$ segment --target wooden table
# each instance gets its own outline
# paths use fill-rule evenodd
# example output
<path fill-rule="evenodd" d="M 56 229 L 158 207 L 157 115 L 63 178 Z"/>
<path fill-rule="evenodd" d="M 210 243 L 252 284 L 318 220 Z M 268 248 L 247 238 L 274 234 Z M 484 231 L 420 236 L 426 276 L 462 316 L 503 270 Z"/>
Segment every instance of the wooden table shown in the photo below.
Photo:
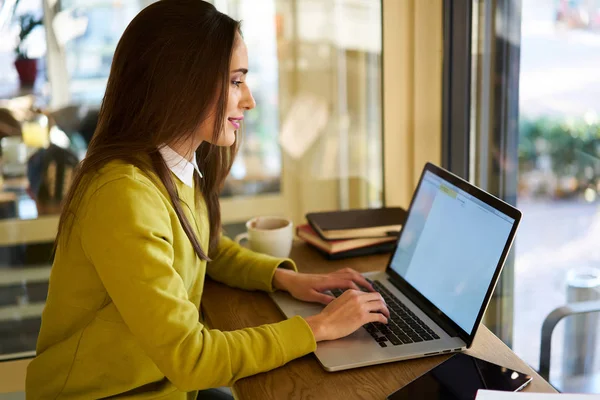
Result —
<path fill-rule="evenodd" d="M 24 360 L 10 361 L 4 361 L 0 362 L 0 396 L 5 393 L 24 392 L 25 390 L 25 386 L 26 370 L 28 365 L 32 359 L 22 359 Z"/>
<path fill-rule="evenodd" d="M 293 361 L 278 369 L 238 381 L 233 389 L 237 399 L 342 399 L 346 400 L 359 399 L 384 399 L 388 395 L 447 359 L 450 356 L 439 356 L 385 364 L 333 373 L 324 371 L 313 354 Z M 204 317 L 213 329 L 232 330 L 280 321 L 284 318 L 266 293 L 258 292 L 249 292 L 231 288 L 207 279 L 202 301 Z M 552 393 L 556 392 L 553 388 L 519 358 L 500 340 L 485 327 L 481 325 L 474 343 L 468 354 L 532 375 L 534 379 L 525 391 Z M 344 267 L 350 267 L 362 272 L 384 270 L 387 263 L 388 255 L 379 255 L 336 261 L 327 261 L 315 251 L 301 243 L 294 243 L 291 257 L 297 262 L 299 270 L 303 272 L 329 272 Z"/>

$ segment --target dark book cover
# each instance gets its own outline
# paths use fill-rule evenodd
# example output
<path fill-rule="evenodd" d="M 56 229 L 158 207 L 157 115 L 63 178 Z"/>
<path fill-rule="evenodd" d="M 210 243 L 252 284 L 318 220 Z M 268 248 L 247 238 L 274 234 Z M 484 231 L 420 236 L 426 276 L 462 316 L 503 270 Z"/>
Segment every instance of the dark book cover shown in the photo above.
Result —
<path fill-rule="evenodd" d="M 326 240 L 358 238 L 363 237 L 379 237 L 397 233 L 401 228 L 406 218 L 406 210 L 399 207 L 387 207 L 389 208 L 367 209 L 359 209 L 343 211 L 321 212 L 308 213 L 306 216 L 307 221 L 322 238 Z"/>

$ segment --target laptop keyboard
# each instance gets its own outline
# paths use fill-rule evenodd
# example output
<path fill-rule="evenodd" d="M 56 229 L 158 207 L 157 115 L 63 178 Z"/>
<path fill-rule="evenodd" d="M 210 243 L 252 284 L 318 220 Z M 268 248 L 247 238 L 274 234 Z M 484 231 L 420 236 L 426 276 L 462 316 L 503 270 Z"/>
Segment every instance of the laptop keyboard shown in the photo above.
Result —
<path fill-rule="evenodd" d="M 363 326 L 367 331 L 381 347 L 386 347 L 389 345 L 395 346 L 439 339 L 440 337 L 411 311 L 395 296 L 384 286 L 378 281 L 369 281 L 377 292 L 381 294 L 386 303 L 390 313 L 390 318 L 387 325 L 380 322 L 370 323 Z M 346 290 L 334 289 L 330 291 L 336 297 L 338 297 Z"/>

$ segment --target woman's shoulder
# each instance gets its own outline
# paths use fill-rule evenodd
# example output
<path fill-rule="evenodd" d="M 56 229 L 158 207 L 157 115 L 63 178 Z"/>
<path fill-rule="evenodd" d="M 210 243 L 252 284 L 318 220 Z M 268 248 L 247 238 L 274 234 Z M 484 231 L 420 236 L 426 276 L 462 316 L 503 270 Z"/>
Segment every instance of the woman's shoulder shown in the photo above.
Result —
<path fill-rule="evenodd" d="M 135 224 L 148 224 L 170 229 L 173 210 L 160 188 L 143 169 L 123 161 L 110 161 L 92 174 L 86 175 L 79 188 L 76 202 L 72 206 L 72 214 L 78 221 L 81 229 L 97 224 L 102 225 L 110 221 L 110 229 Z"/>
<path fill-rule="evenodd" d="M 155 191 L 157 195 L 162 192 L 158 178 L 153 173 L 144 171 L 140 167 L 122 160 L 112 160 L 103 166 L 95 173 L 89 177 L 86 193 L 90 196 L 99 191 L 126 190 L 130 192 L 143 191 Z"/>

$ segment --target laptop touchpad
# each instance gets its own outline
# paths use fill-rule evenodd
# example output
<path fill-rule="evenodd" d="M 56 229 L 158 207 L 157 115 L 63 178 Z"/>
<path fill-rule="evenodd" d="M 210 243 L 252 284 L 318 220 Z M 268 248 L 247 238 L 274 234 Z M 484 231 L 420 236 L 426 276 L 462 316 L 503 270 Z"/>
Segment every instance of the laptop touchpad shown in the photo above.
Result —
<path fill-rule="evenodd" d="M 297 308 L 293 310 L 294 314 L 294 315 L 298 315 L 304 317 L 312 316 L 318 314 L 322 311 L 324 307 L 319 305 L 313 305 L 307 304 L 307 305 L 301 308 Z"/>

